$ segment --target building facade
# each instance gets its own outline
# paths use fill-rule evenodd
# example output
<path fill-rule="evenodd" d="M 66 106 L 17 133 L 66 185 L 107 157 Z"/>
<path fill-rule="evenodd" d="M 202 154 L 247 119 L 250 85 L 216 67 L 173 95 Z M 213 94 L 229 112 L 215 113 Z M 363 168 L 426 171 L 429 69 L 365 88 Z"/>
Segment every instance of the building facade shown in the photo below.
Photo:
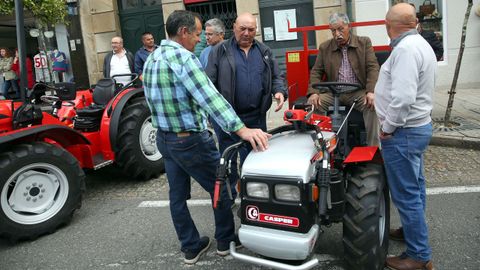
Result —
<path fill-rule="evenodd" d="M 329 15 L 334 12 L 343 12 L 348 14 L 353 21 L 383 20 L 389 7 L 400 0 L 67 0 L 71 22 L 66 26 L 62 25 L 56 26 L 56 43 L 61 51 L 65 52 L 70 61 L 73 71 L 67 74 L 76 81 L 83 81 L 79 84 L 84 86 L 96 83 L 102 77 L 104 56 L 111 50 L 111 38 L 118 35 L 124 37 L 125 47 L 134 53 L 142 46 L 141 35 L 145 30 L 153 33 L 157 43 L 166 37 L 164 23 L 171 12 L 178 9 L 186 9 L 195 11 L 201 14 L 204 21 L 214 17 L 220 17 L 227 25 L 227 36 L 231 34 L 233 22 L 237 14 L 249 12 L 257 16 L 258 29 L 256 38 L 271 47 L 280 64 L 281 69 L 285 67 L 285 51 L 302 48 L 303 36 L 286 32 L 286 19 L 290 20 L 292 27 L 327 24 Z M 426 27 L 434 31 L 443 42 L 444 50 L 443 60 L 438 63 L 438 71 L 437 88 L 450 88 L 460 46 L 461 34 L 467 0 L 406 0 L 415 5 Z M 477 62 L 480 58 L 480 18 L 474 11 L 479 8 L 480 0 L 473 0 L 474 5 L 468 25 L 464 56 L 458 83 L 458 87 L 467 87 L 480 88 L 480 76 L 477 76 Z M 389 45 L 389 40 L 384 26 L 373 26 L 354 29 L 357 34 L 369 36 L 375 45 Z M 309 32 L 308 43 L 310 48 L 317 48 L 319 44 L 331 37 L 330 31 Z M 5 44 L 15 44 L 15 37 L 13 33 L 14 23 L 10 17 L 10 28 L 5 28 L 0 39 Z M 430 14 L 423 14 L 427 8 Z M 0 27 L 3 22 L 0 16 Z M 7 34 L 12 36 L 4 38 Z"/>

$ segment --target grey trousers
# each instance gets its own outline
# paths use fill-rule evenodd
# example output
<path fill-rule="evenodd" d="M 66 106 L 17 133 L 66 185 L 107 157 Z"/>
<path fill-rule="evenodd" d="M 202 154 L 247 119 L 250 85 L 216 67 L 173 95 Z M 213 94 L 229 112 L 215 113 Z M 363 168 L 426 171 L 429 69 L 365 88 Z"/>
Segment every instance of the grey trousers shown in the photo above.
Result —
<path fill-rule="evenodd" d="M 340 95 L 340 105 L 346 105 L 351 106 L 356 98 L 360 96 L 360 98 L 355 105 L 355 109 L 363 113 L 363 117 L 366 130 L 367 134 L 367 144 L 371 146 L 379 146 L 379 134 L 380 130 L 379 123 L 376 113 L 374 109 L 369 109 L 364 102 L 365 90 L 359 90 L 354 92 Z M 333 106 L 334 101 L 332 93 L 325 93 L 323 94 L 319 94 L 322 109 L 324 110 L 320 112 L 325 112 L 329 106 Z"/>

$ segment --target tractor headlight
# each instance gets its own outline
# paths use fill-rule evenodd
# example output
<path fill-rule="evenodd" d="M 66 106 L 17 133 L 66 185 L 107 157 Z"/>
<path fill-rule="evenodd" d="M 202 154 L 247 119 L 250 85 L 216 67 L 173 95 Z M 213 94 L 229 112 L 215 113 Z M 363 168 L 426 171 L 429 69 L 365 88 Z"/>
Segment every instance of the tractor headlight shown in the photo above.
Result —
<path fill-rule="evenodd" d="M 269 195 L 269 192 L 268 185 L 264 183 L 254 182 L 247 182 L 246 185 L 246 191 L 248 196 L 253 197 L 259 198 L 268 199 Z"/>
<path fill-rule="evenodd" d="M 279 185 L 275 185 L 275 198 L 279 200 L 289 201 L 294 202 L 299 202 L 300 200 L 300 191 L 298 186 L 282 184 L 277 184 Z"/>

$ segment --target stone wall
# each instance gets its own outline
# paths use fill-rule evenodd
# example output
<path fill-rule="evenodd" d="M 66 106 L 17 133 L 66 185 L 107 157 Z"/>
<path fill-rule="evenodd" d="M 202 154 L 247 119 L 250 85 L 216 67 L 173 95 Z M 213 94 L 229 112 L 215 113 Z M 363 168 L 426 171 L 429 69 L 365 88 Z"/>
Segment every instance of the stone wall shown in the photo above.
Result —
<path fill-rule="evenodd" d="M 328 24 L 328 20 L 329 16 L 333 13 L 338 12 L 346 13 L 346 5 L 345 0 L 313 0 L 314 15 L 315 25 L 319 25 Z M 317 47 L 323 42 L 331 38 L 332 37 L 330 31 L 316 31 L 316 41 Z"/>
<path fill-rule="evenodd" d="M 121 33 L 118 15 L 118 9 L 115 0 L 89 0 L 87 1 L 82 1 L 79 5 L 79 10 L 85 53 L 90 83 L 93 84 L 103 77 L 103 60 L 105 56 L 111 49 L 111 39 Z"/>

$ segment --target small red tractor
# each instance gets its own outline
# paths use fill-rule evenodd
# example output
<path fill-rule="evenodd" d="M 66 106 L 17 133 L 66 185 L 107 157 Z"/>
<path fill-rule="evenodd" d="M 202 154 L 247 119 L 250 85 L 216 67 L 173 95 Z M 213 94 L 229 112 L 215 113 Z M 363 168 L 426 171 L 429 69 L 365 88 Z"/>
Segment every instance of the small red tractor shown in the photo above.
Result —
<path fill-rule="evenodd" d="M 152 124 L 151 113 L 147 105 L 142 88 L 136 88 L 131 85 L 139 78 L 134 74 L 123 74 L 134 78 L 125 88 L 117 85 L 114 78 L 100 79 L 96 85 L 90 89 L 77 90 L 74 83 L 58 83 L 50 91 L 56 95 L 42 95 L 50 86 L 40 83 L 35 86 L 24 101 L 0 100 L 0 234 L 10 239 L 33 239 L 40 235 L 54 231 L 57 227 L 68 222 L 75 210 L 81 206 L 82 193 L 85 189 L 85 178 L 84 169 L 98 169 L 114 163 L 127 175 L 136 179 L 144 180 L 159 176 L 163 169 L 163 159 L 156 146 L 156 130 Z M 47 107 L 34 104 L 31 99 L 36 96 L 51 105 Z"/>
<path fill-rule="evenodd" d="M 334 106 L 327 115 L 317 114 L 305 98 L 298 98 L 306 95 L 309 73 L 309 55 L 315 56 L 317 52 L 311 52 L 305 43 L 304 51 L 287 52 L 287 76 L 290 87 L 290 108 L 284 112 L 285 125 L 269 131 L 273 135 L 269 142 L 269 148 L 263 152 L 251 152 L 243 163 L 239 188 L 240 206 L 239 213 L 241 224 L 238 233 L 240 244 L 259 256 L 238 252 L 234 241 L 230 245 L 230 252 L 235 259 L 277 269 L 309 269 L 319 264 L 314 252 L 329 244 L 320 235 L 334 223 L 343 223 L 343 236 L 344 258 L 348 269 L 363 270 L 383 270 L 388 249 L 389 209 L 389 194 L 383 162 L 379 148 L 365 144 L 365 129 L 361 113 L 339 104 L 339 96 L 360 89 L 361 85 L 335 82 L 324 82 L 311 86 L 323 92 L 331 92 L 334 98 Z M 217 173 L 216 189 L 214 195 L 214 207 L 220 207 L 230 190 L 228 186 L 229 161 L 244 141 L 225 149 Z M 306 43 L 306 31 L 328 29 L 328 25 L 298 28 L 303 34 Z M 369 23 L 353 23 L 353 26 L 373 24 Z M 385 22 L 372 22 L 380 25 Z M 388 50 L 382 53 L 388 55 Z"/>

